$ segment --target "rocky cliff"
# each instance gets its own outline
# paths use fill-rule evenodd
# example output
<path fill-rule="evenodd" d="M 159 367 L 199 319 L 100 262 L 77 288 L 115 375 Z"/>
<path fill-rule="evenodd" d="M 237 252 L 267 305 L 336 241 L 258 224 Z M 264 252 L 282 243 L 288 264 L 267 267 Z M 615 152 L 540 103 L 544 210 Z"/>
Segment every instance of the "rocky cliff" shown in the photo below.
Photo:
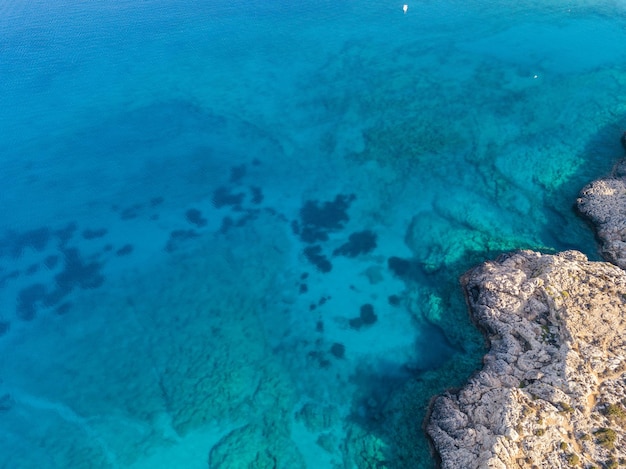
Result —
<path fill-rule="evenodd" d="M 441 458 L 443 468 L 508 468 L 617 467 L 626 463 L 626 442 L 624 429 L 626 421 L 626 272 L 609 263 L 588 261 L 583 254 L 573 251 L 552 256 L 524 250 L 483 264 L 467 273 L 462 279 L 472 317 L 488 338 L 490 349 L 484 359 L 484 366 L 459 392 L 449 392 L 434 400 L 427 430 Z"/>
<path fill-rule="evenodd" d="M 623 160 L 614 167 L 611 176 L 594 181 L 583 189 L 577 201 L 577 206 L 580 213 L 589 219 L 595 228 L 603 256 L 623 269 L 626 269 L 626 160 Z"/>

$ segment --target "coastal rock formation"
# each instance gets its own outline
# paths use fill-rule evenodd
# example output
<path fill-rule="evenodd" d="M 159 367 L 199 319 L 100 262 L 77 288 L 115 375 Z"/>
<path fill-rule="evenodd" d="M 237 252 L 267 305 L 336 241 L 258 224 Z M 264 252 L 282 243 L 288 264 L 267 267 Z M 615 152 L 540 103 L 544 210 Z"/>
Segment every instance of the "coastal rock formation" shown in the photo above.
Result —
<path fill-rule="evenodd" d="M 620 267 L 626 270 L 626 160 L 622 160 L 614 168 L 611 176 L 597 180 L 584 187 L 577 201 L 578 210 L 591 221 L 595 228 L 600 243 L 603 256 Z"/>
<path fill-rule="evenodd" d="M 467 273 L 462 279 L 472 317 L 489 341 L 490 349 L 484 359 L 484 367 L 458 392 L 449 391 L 433 401 L 427 430 L 441 458 L 443 469 L 506 468 L 616 467 L 626 463 L 626 336 L 626 272 L 609 263 L 588 261 L 582 253 L 571 251 L 550 255 L 521 250 L 483 264 Z"/>

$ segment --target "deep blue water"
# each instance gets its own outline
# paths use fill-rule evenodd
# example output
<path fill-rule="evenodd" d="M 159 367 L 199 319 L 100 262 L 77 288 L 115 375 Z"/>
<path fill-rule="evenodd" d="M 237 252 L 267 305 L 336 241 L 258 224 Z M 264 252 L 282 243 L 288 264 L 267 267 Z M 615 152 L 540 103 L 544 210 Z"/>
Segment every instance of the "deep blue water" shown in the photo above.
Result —
<path fill-rule="evenodd" d="M 523 2 L 425 0 L 407 5 L 388 1 L 158 1 L 17 1 L 0 4 L 0 468 L 413 468 L 434 466 L 421 428 L 429 398 L 448 387 L 460 385 L 480 364 L 484 341 L 469 322 L 457 277 L 473 265 L 509 249 L 580 250 L 597 260 L 593 233 L 572 211 L 576 195 L 585 183 L 607 172 L 622 153 L 618 139 L 626 123 L 626 5 L 623 1 Z"/>

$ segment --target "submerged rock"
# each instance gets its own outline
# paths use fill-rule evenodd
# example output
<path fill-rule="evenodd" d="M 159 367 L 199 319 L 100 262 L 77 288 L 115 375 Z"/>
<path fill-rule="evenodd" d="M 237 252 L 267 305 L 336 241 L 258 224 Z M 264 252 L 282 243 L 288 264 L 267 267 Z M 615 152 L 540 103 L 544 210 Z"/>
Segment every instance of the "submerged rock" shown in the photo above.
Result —
<path fill-rule="evenodd" d="M 520 251 L 483 264 L 467 273 L 462 279 L 472 318 L 488 339 L 491 348 L 484 359 L 484 367 L 458 392 L 451 391 L 433 400 L 427 431 L 441 457 L 443 468 L 582 467 L 609 467 L 626 457 L 625 435 L 626 411 L 623 400 L 626 395 L 626 342 L 623 337 L 626 323 L 626 272 L 609 263 L 588 261 L 583 254 L 573 251 L 550 255 L 527 251 Z"/>

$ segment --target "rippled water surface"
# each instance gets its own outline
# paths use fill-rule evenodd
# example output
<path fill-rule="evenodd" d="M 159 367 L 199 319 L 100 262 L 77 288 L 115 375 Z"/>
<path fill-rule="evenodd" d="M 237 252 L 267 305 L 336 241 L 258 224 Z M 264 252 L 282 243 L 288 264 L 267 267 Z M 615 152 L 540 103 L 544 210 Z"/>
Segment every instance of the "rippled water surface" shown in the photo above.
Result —
<path fill-rule="evenodd" d="M 473 265 L 511 249 L 580 250 L 597 260 L 593 234 L 572 209 L 579 188 L 607 171 L 622 154 L 618 138 L 626 123 L 626 2 L 420 1 L 406 5 L 387 1 L 102 1 L 17 1 L 0 4 L 0 468 L 427 468 L 435 466 L 422 427 L 430 397 L 460 384 L 479 366 L 485 344 L 469 320 L 457 278 Z"/>

